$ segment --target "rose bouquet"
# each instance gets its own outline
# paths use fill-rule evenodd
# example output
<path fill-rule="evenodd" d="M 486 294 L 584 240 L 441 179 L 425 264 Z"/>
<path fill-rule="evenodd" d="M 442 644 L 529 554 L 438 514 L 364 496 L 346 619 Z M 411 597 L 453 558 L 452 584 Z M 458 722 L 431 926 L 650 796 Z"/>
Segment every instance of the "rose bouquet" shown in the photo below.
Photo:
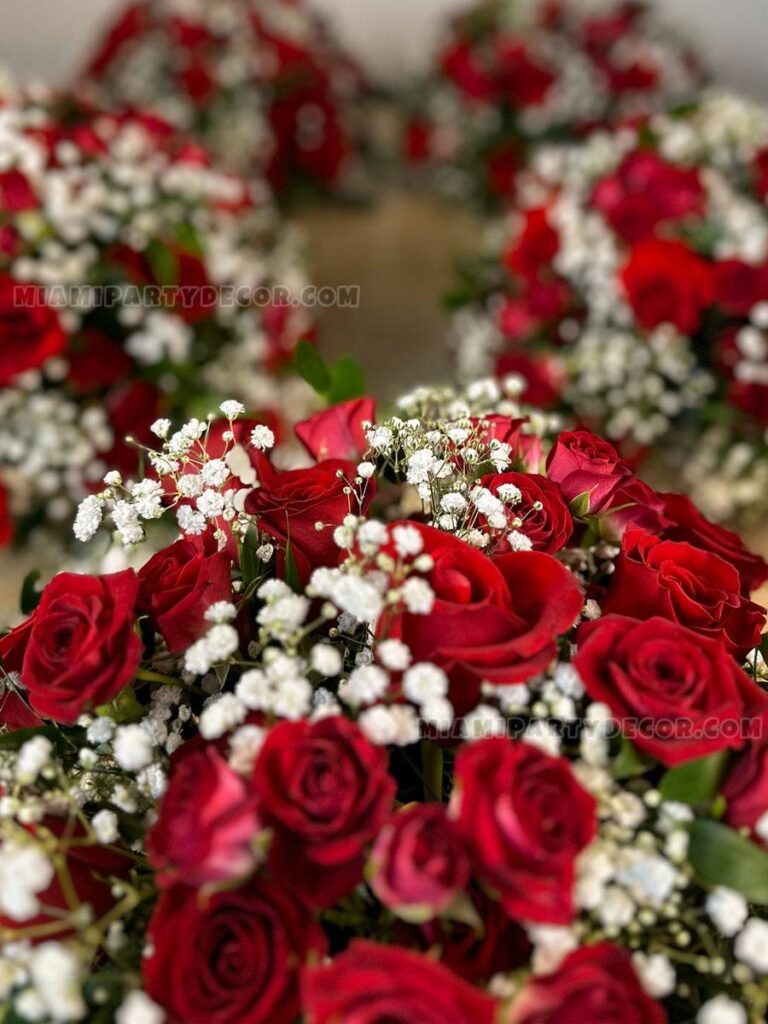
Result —
<path fill-rule="evenodd" d="M 768 480 L 768 215 L 768 110 L 733 95 L 714 93 L 679 114 L 658 115 L 639 128 L 599 134 L 577 148 L 542 151 L 529 176 L 520 213 L 499 228 L 488 256 L 469 268 L 457 295 L 461 371 L 470 375 L 482 369 L 518 374 L 526 381 L 524 398 L 567 410 L 579 420 L 638 450 L 653 449 L 679 474 L 701 508 L 718 519 L 761 508 Z"/>
<path fill-rule="evenodd" d="M 584 1024 L 588 1021 L 758 1023 L 768 1007 L 768 783 L 766 666 L 758 652 L 764 613 L 747 595 L 768 573 L 735 535 L 706 521 L 686 498 L 651 491 L 606 441 L 586 432 L 561 432 L 487 380 L 462 392 L 418 390 L 386 417 L 367 398 L 347 401 L 297 426 L 313 464 L 285 472 L 272 463 L 273 432 L 228 400 L 218 420 L 153 424 L 158 447 L 145 449 L 146 477 L 125 481 L 113 471 L 79 510 L 75 530 L 83 540 L 110 522 L 127 544 L 137 544 L 158 518 L 175 517 L 182 536 L 135 572 L 54 577 L 25 621 L 0 641 L 5 684 L 0 742 L 0 988 L 9 1020 L 110 1021 L 127 1024 L 384 1020 Z"/>
<path fill-rule="evenodd" d="M 102 102 L 123 107 L 151 108 L 201 142 L 212 152 L 220 165 L 244 174 L 267 175 L 281 200 L 297 190 L 326 192 L 341 185 L 353 169 L 360 142 L 357 107 L 362 87 L 361 74 L 330 37 L 323 23 L 299 0 L 193 0 L 182 5 L 169 0 L 135 0 L 127 5 L 105 36 L 83 77 Z"/>
<path fill-rule="evenodd" d="M 495 208 L 514 199 L 518 172 L 527 165 L 531 150 L 541 143 L 575 141 L 597 126 L 617 123 L 644 115 L 694 96 L 702 78 L 694 59 L 653 23 L 645 4 L 624 0 L 482 0 L 454 18 L 448 37 L 438 55 L 434 75 L 411 102 L 415 110 L 407 128 L 406 151 L 412 162 L 434 167 L 446 191 L 476 197 Z"/>
<path fill-rule="evenodd" d="M 164 122 L 142 115 L 105 115 L 69 97 L 41 94 L 0 103 L 0 487 L 0 535 L 7 540 L 15 523 L 20 537 L 37 525 L 70 522 L 74 508 L 112 465 L 133 473 L 137 453 L 123 443 L 127 434 L 146 442 L 151 420 L 169 413 L 189 416 L 203 396 L 235 394 L 252 408 L 273 414 L 276 431 L 286 408 L 308 413 L 303 383 L 285 372 L 297 342 L 312 327 L 307 309 L 300 302 L 305 280 L 295 238 L 280 225 L 266 184 L 246 183 L 212 168 L 200 148 L 176 143 Z"/>

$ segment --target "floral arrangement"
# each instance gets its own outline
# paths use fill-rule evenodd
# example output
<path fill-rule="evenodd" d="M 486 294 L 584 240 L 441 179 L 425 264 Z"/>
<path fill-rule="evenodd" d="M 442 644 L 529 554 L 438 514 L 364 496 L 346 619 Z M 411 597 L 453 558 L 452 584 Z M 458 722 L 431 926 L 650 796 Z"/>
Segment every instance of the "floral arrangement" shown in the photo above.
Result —
<path fill-rule="evenodd" d="M 518 172 L 528 164 L 531 150 L 544 142 L 573 142 L 600 125 L 623 123 L 695 96 L 702 75 L 694 58 L 657 26 L 644 3 L 625 0 L 482 0 L 453 18 L 447 38 L 436 59 L 433 76 L 411 102 L 414 109 L 407 128 L 406 151 L 412 163 L 433 165 L 444 190 L 463 197 L 470 195 L 493 207 L 508 204 L 515 196 Z"/>
<path fill-rule="evenodd" d="M 496 231 L 489 255 L 470 268 L 456 295 L 462 372 L 472 375 L 482 369 L 523 375 L 526 399 L 562 409 L 640 453 L 653 448 L 682 479 L 700 507 L 719 520 L 761 507 L 768 482 L 768 216 L 768 111 L 754 103 L 725 93 L 712 93 L 680 113 L 658 115 L 639 128 L 599 134 L 573 149 L 542 150 L 526 183 L 521 211 Z"/>
<path fill-rule="evenodd" d="M 171 0 L 132 0 L 118 16 L 83 75 L 101 101 L 121 107 L 152 108 L 192 137 L 199 139 L 223 166 L 245 175 L 266 175 L 280 198 L 299 192 L 326 192 L 342 185 L 352 175 L 360 142 L 358 107 L 362 86 L 361 73 L 331 39 L 320 19 L 300 0 L 192 0 L 181 5 Z"/>
<path fill-rule="evenodd" d="M 272 415 L 275 431 L 293 408 L 299 419 L 309 411 L 310 392 L 286 370 L 298 340 L 313 328 L 307 306 L 301 305 L 305 279 L 296 240 L 281 226 L 265 183 L 247 183 L 212 168 L 200 147 L 174 142 L 166 124 L 148 115 L 106 115 L 70 97 L 37 92 L 0 103 L 0 491 L 0 538 L 25 537 L 33 527 L 65 522 L 67 536 L 74 508 L 112 465 L 134 473 L 136 452 L 123 442 L 127 434 L 148 441 L 148 424 L 162 414 L 189 415 L 206 396 L 234 394 L 253 408 Z"/>
<path fill-rule="evenodd" d="M 585 431 L 559 431 L 550 416 L 526 413 L 511 390 L 488 379 L 459 392 L 419 389 L 385 417 L 364 397 L 333 406 L 296 427 L 312 465 L 286 472 L 272 463 L 273 432 L 232 399 L 215 419 L 153 423 L 156 446 L 145 448 L 146 477 L 130 480 L 113 471 L 79 509 L 74 532 L 84 541 L 107 524 L 135 546 L 159 519 L 175 518 L 181 537 L 134 572 L 54 576 L 26 620 L 0 641 L 4 680 L 0 745 L 0 989 L 10 1020 L 97 1021 L 131 1024 L 382 1020 L 583 1024 L 587 1021 L 758 1024 L 768 1007 L 768 785 L 766 665 L 758 650 L 765 611 L 748 598 L 768 569 L 734 534 L 705 520 L 687 498 L 649 489 L 609 443 Z"/>

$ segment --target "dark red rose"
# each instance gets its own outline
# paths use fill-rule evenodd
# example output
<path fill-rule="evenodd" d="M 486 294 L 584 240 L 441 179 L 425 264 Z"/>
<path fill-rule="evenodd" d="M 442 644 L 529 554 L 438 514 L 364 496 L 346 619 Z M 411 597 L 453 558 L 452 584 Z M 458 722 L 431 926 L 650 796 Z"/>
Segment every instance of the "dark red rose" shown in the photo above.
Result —
<path fill-rule="evenodd" d="M 329 965 L 305 968 L 302 977 L 302 1002 L 308 1024 L 349 1024 L 356 1022 L 396 1021 L 403 1024 L 493 1024 L 499 1007 L 496 1001 L 454 974 L 446 967 L 426 955 L 355 938 L 345 952 L 335 957 Z"/>
<path fill-rule="evenodd" d="M 139 453 L 135 446 L 127 443 L 127 438 L 131 437 L 140 444 L 151 446 L 156 440 L 151 431 L 151 425 L 162 413 L 162 396 L 156 385 L 151 381 L 136 379 L 117 384 L 107 395 L 104 405 L 114 437 L 113 447 L 101 457 L 108 466 L 119 470 L 125 477 L 136 475 L 139 464 Z"/>
<path fill-rule="evenodd" d="M 41 367 L 48 360 L 63 353 L 67 342 L 67 337 L 55 310 L 46 304 L 44 290 L 36 285 L 23 284 L 0 272 L 0 386 L 8 386 L 23 372 Z"/>
<path fill-rule="evenodd" d="M 160 896 L 149 925 L 149 940 L 153 953 L 143 961 L 142 970 L 145 987 L 150 997 L 166 1011 L 169 1024 L 187 1024 L 204 1021 L 208 1024 L 272 1024 L 291 1021 L 299 1016 L 299 970 L 308 960 L 324 956 L 326 943 L 322 931 L 303 906 L 291 896 L 289 889 L 255 880 L 242 888 L 222 891 L 207 897 L 185 886 L 175 886 Z"/>
<path fill-rule="evenodd" d="M 662 534 L 669 522 L 664 512 L 664 501 L 662 496 L 636 477 L 629 477 L 613 494 L 607 504 L 600 510 L 600 533 L 607 539 L 620 540 L 626 530 L 631 528 L 640 529 L 656 534 Z"/>
<path fill-rule="evenodd" d="M 511 272 L 526 278 L 536 278 L 543 269 L 549 269 L 560 246 L 558 233 L 552 226 L 548 218 L 548 211 L 545 206 L 526 211 L 522 229 L 503 257 L 503 262 Z"/>
<path fill-rule="evenodd" d="M 0 212 L 17 213 L 37 208 L 38 202 L 36 195 L 25 175 L 16 168 L 0 173 Z"/>
<path fill-rule="evenodd" d="M 502 142 L 493 147 L 486 157 L 485 175 L 488 189 L 493 196 L 499 197 L 508 202 L 512 201 L 515 196 L 518 176 L 523 166 L 524 160 L 520 144 L 516 142 Z"/>
<path fill-rule="evenodd" d="M 207 628 L 205 613 L 214 603 L 232 600 L 231 560 L 226 551 L 220 551 L 209 531 L 204 537 L 183 539 L 155 554 L 138 573 L 139 583 L 138 608 L 141 614 L 148 616 L 154 629 L 161 634 L 171 652 L 182 651 L 194 643 Z"/>
<path fill-rule="evenodd" d="M 130 860 L 116 849 L 85 843 L 87 832 L 79 821 L 48 816 L 39 823 L 27 826 L 28 831 L 42 840 L 53 842 L 60 841 L 57 845 L 63 858 L 71 886 L 79 905 L 90 907 L 95 922 L 112 909 L 117 901 L 112 892 L 113 880 L 126 878 L 130 867 Z M 35 916 L 20 921 L 0 914 L 0 929 L 32 929 L 32 943 L 50 940 L 60 941 L 74 935 L 69 894 L 62 888 L 60 877 L 55 872 L 50 885 L 36 896 L 42 908 Z M 36 928 L 44 929 L 39 935 L 33 935 Z"/>
<path fill-rule="evenodd" d="M 763 148 L 757 155 L 754 161 L 755 187 L 758 197 L 762 200 L 768 199 L 768 148 Z"/>
<path fill-rule="evenodd" d="M 443 74 L 455 83 L 458 88 L 471 100 L 480 101 L 485 101 L 493 95 L 495 87 L 492 77 L 468 44 L 462 41 L 455 44 L 442 55 L 441 64 Z"/>
<path fill-rule="evenodd" d="M 571 572 L 550 555 L 533 551 L 509 553 L 493 559 L 450 534 L 419 524 L 410 524 L 422 534 L 424 553 L 430 555 L 434 566 L 424 575 L 436 597 L 430 615 L 412 614 L 404 610 L 385 614 L 378 625 L 381 632 L 402 639 L 411 650 L 415 661 L 435 663 L 444 669 L 451 680 L 451 699 L 459 715 L 477 705 L 481 683 L 505 685 L 526 680 L 544 669 L 555 654 L 557 638 L 572 627 L 582 608 L 583 600 L 577 581 Z"/>
<path fill-rule="evenodd" d="M 168 787 L 158 807 L 159 816 L 147 835 L 147 850 L 149 862 L 157 872 L 157 881 L 162 888 L 178 882 L 195 887 L 242 878 L 256 865 L 252 842 L 258 831 L 258 823 L 253 799 L 243 779 L 232 770 L 215 747 L 209 746 L 181 757 L 175 762 Z"/>
<path fill-rule="evenodd" d="M 408 164 L 424 164 L 432 158 L 433 124 L 425 118 L 414 116 L 407 122 L 403 143 L 403 154 Z"/>
<path fill-rule="evenodd" d="M 621 272 L 621 280 L 630 306 L 640 327 L 651 330 L 662 324 L 671 324 L 684 334 L 693 334 L 700 325 L 703 311 L 713 303 L 715 296 L 713 267 L 682 242 L 650 240 L 638 243 L 630 251 L 628 259 Z"/>
<path fill-rule="evenodd" d="M 14 532 L 13 521 L 9 505 L 8 493 L 0 480 L 0 548 L 4 547 L 10 543 L 13 538 Z"/>
<path fill-rule="evenodd" d="M 593 195 L 593 203 L 619 235 L 631 244 L 652 236 L 660 225 L 691 216 L 703 215 L 705 195 L 698 170 L 680 168 L 667 163 L 655 152 L 641 150 L 629 154 L 615 172 L 597 183 Z"/>
<path fill-rule="evenodd" d="M 741 580 L 736 569 L 716 555 L 684 542 L 662 540 L 639 531 L 631 530 L 625 533 L 615 572 L 602 603 L 603 611 L 643 619 L 657 615 L 691 629 L 702 636 L 721 641 L 735 657 L 740 658 L 759 643 L 765 619 L 765 609 L 743 596 Z"/>
<path fill-rule="evenodd" d="M 330 906 L 356 885 L 363 876 L 364 846 L 376 836 L 389 813 L 396 786 L 387 771 L 387 751 L 370 743 L 355 724 L 334 715 L 311 724 L 306 721 L 281 723 L 270 731 L 256 761 L 253 779 L 261 821 L 274 830 L 268 862 L 276 880 L 313 906 Z"/>
<path fill-rule="evenodd" d="M 749 315 L 754 306 L 764 298 L 768 292 L 768 269 L 764 266 L 756 266 L 737 259 L 729 259 L 717 262 L 714 266 L 715 292 L 715 300 L 725 312 L 732 316 L 744 317 Z"/>
<path fill-rule="evenodd" d="M 382 829 L 373 847 L 369 864 L 369 884 L 380 901 L 405 919 L 417 923 L 434 917 L 451 905 L 468 884 L 470 869 L 469 858 L 452 822 L 448 818 L 444 805 L 435 803 L 407 807 L 392 816 Z"/>
<path fill-rule="evenodd" d="M 764 721 L 758 719 L 753 724 L 753 739 L 742 753 L 735 758 L 728 771 L 720 791 L 727 804 L 724 819 L 728 825 L 736 829 L 748 829 L 753 840 L 768 847 L 768 838 L 765 833 L 765 818 L 768 807 L 768 731 Z M 761 823 L 760 833 L 756 828 Z"/>
<path fill-rule="evenodd" d="M 526 107 L 539 105 L 545 100 L 555 80 L 554 74 L 534 58 L 525 42 L 514 37 L 502 36 L 497 42 L 495 55 L 496 63 L 495 77 L 498 89 L 503 100 L 513 105 Z"/>
<path fill-rule="evenodd" d="M 510 376 L 520 377 L 524 383 L 520 396 L 520 402 L 544 409 L 550 409 L 558 404 L 565 384 L 565 372 L 559 359 L 539 353 L 533 354 L 522 350 L 505 352 L 497 358 L 495 369 L 495 376 L 500 379 Z"/>
<path fill-rule="evenodd" d="M 90 75 L 99 76 L 106 72 L 111 64 L 123 51 L 126 45 L 149 29 L 150 25 L 150 16 L 149 11 L 142 2 L 134 2 L 122 11 L 101 42 L 98 50 L 90 60 L 86 73 Z"/>
<path fill-rule="evenodd" d="M 629 952 L 606 941 L 593 946 L 586 946 L 572 952 L 554 973 L 532 978 L 512 1002 L 510 1024 L 613 1024 L 665 1024 L 668 1017 L 663 1007 L 646 994 L 633 968 Z"/>
<path fill-rule="evenodd" d="M 353 508 L 351 496 L 345 492 L 357 474 L 356 463 L 335 459 L 330 459 L 309 468 L 277 472 L 261 460 L 261 487 L 247 495 L 245 511 L 257 517 L 259 526 L 285 548 L 289 546 L 301 581 L 306 582 L 314 569 L 338 563 L 339 551 L 333 539 L 334 530 L 351 511 L 358 513 L 357 507 Z M 375 494 L 375 483 L 371 480 L 366 488 L 363 514 Z M 323 529 L 317 529 L 318 522 L 323 524 Z"/>
<path fill-rule="evenodd" d="M 664 531 L 665 538 L 677 541 L 684 541 L 718 556 L 736 568 L 742 580 L 742 592 L 748 595 L 762 586 L 768 579 L 768 563 L 758 554 L 751 552 L 736 533 L 710 521 L 703 516 L 688 497 L 672 493 L 662 493 L 663 513 L 667 521 Z"/>
<path fill-rule="evenodd" d="M 7 670 L 18 671 L 31 707 L 41 716 L 66 724 L 73 724 L 82 712 L 110 702 L 128 683 L 139 665 L 142 647 L 134 629 L 138 579 L 132 569 L 110 575 L 94 576 L 60 573 L 45 587 L 38 607 L 28 620 L 0 640 L 0 655 Z"/>
<path fill-rule="evenodd" d="M 69 364 L 68 383 L 77 391 L 86 393 L 111 387 L 121 379 L 129 376 L 134 365 L 118 341 L 96 329 L 86 329 L 72 340 L 67 356 Z"/>
<path fill-rule="evenodd" d="M 573 531 L 573 521 L 557 484 L 540 475 L 521 473 L 502 473 L 485 476 L 479 482 L 479 486 L 487 488 L 497 497 L 504 493 L 504 487 L 516 488 L 521 496 L 519 500 L 506 500 L 507 527 L 525 535 L 532 543 L 533 550 L 554 554 L 566 545 Z M 507 539 L 503 538 L 494 548 L 494 554 L 503 554 L 512 550 Z"/>
<path fill-rule="evenodd" d="M 637 747 L 669 766 L 696 759 L 726 748 L 739 749 L 743 744 L 743 727 L 752 716 L 764 716 L 768 724 L 768 699 L 736 663 L 719 640 L 710 640 L 673 622 L 655 617 L 642 621 L 609 614 L 596 622 L 584 624 L 579 631 L 579 649 L 574 662 L 591 699 L 607 704 L 624 731 Z"/>
<path fill-rule="evenodd" d="M 573 919 L 575 912 L 572 894 L 575 859 L 594 837 L 597 825 L 595 800 L 579 785 L 566 758 L 550 757 L 533 745 L 498 737 L 476 741 L 461 748 L 456 759 L 454 791 L 449 809 L 470 852 L 476 876 L 497 891 L 504 909 L 512 918 L 552 924 L 565 924 Z"/>
<path fill-rule="evenodd" d="M 296 426 L 294 432 L 312 457 L 319 462 L 329 459 L 338 459 L 352 461 L 359 461 L 368 448 L 363 423 L 374 423 L 376 416 L 376 404 L 371 398 L 362 398 L 341 403 L 314 415 Z"/>
<path fill-rule="evenodd" d="M 491 897 L 485 888 L 473 882 L 467 892 L 483 927 L 442 917 L 424 924 L 419 930 L 417 941 L 420 947 L 427 949 L 439 948 L 441 961 L 462 978 L 475 983 L 486 981 L 498 973 L 506 973 L 525 965 L 529 960 L 531 945 L 523 928 L 509 917 L 499 902 Z M 409 945 L 414 941 L 412 930 L 407 940 Z"/>
<path fill-rule="evenodd" d="M 634 476 L 632 469 L 620 456 L 612 445 L 588 431 L 561 432 L 547 458 L 547 478 L 558 485 L 565 499 L 570 503 L 586 495 L 587 510 L 592 513 L 598 512 L 606 506 L 616 491 Z"/>

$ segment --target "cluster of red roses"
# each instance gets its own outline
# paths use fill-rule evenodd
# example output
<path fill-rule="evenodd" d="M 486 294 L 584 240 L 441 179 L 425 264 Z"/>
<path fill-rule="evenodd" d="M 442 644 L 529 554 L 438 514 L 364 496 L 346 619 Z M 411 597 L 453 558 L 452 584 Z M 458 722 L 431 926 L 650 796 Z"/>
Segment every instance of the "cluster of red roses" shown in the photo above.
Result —
<path fill-rule="evenodd" d="M 72 95 L 44 94 L 39 88 L 0 104 L 2 169 L 0 181 L 0 543 L 42 524 L 68 523 L 74 505 L 100 481 L 107 465 L 129 474 L 136 470 L 136 450 L 124 444 L 127 436 L 146 444 L 152 437 L 148 427 L 158 416 L 187 411 L 199 395 L 223 386 L 280 422 L 283 388 L 292 388 L 290 401 L 301 400 L 295 385 L 278 382 L 292 359 L 296 342 L 312 328 L 309 315 L 276 295 L 290 270 L 292 287 L 301 287 L 302 271 L 277 218 L 267 186 L 255 179 L 249 184 L 214 169 L 200 146 L 179 140 L 166 122 L 147 114 L 107 114 Z"/>
<path fill-rule="evenodd" d="M 768 290 L 768 224 L 765 217 L 767 144 L 765 111 L 733 96 L 713 94 L 679 115 L 658 116 L 638 131 L 599 136 L 561 155 L 543 151 L 529 182 L 534 204 L 522 209 L 492 269 L 480 268 L 470 290 L 462 295 L 487 328 L 474 352 L 464 352 L 465 367 L 472 373 L 492 360 L 499 375 L 518 374 L 524 382 L 523 398 L 548 408 L 559 407 L 619 439 L 646 447 L 684 426 L 689 450 L 704 437 L 720 465 L 720 480 L 704 480 L 717 472 L 717 464 L 695 465 L 688 483 L 702 504 L 723 516 L 758 502 L 765 474 L 768 395 L 766 317 Z M 728 160 L 723 161 L 720 126 L 738 120 L 746 125 L 743 135 L 731 143 Z M 745 442 L 749 447 L 739 459 L 739 473 L 752 478 L 732 480 L 722 463 Z M 708 433 L 714 422 L 725 436 Z"/>
<path fill-rule="evenodd" d="M 705 520 L 688 499 L 650 489 L 605 441 L 582 430 L 542 440 L 524 420 L 448 401 L 449 416 L 433 398 L 378 422 L 371 400 L 354 400 L 315 416 L 296 430 L 315 463 L 306 469 L 279 470 L 266 455 L 270 432 L 224 403 L 228 419 L 208 427 L 193 420 L 147 457 L 155 477 L 89 498 L 79 516 L 156 519 L 158 500 L 174 508 L 185 536 L 140 568 L 102 577 L 59 575 L 46 587 L 34 612 L 0 642 L 5 681 L 0 777 L 7 799 L 0 820 L 0 911 L 6 936 L 32 940 L 16 966 L 14 999 L 32 989 L 45 1000 L 39 957 L 53 945 L 85 985 L 66 1021 L 99 1011 L 123 1021 L 140 1005 L 149 1020 L 255 1022 L 379 1019 L 577 1024 L 603 1016 L 626 1022 L 682 1021 L 724 1004 L 768 1006 L 762 948 L 768 765 L 768 693 L 756 653 L 765 613 L 748 595 L 768 578 L 768 566 L 732 533 Z M 21 908 L 3 881 L 4 856 L 54 856 Z M 726 886 L 737 905 L 735 928 L 728 922 L 705 902 L 711 886 Z M 409 520 L 400 519 L 405 483 L 421 495 L 422 509 Z M 131 991 L 133 972 L 141 972 L 144 992 Z"/>
<path fill-rule="evenodd" d="M 454 19 L 449 39 L 439 55 L 437 69 L 407 130 L 407 153 L 412 162 L 437 161 L 448 179 L 462 169 L 468 177 L 467 190 L 495 206 L 508 204 L 515 196 L 519 172 L 527 165 L 532 149 L 546 141 L 575 141 L 595 128 L 643 115 L 692 97 L 701 78 L 694 59 L 657 31 L 642 4 L 620 0 L 586 10 L 574 0 L 543 0 L 519 4 L 505 0 L 481 0 Z"/>
<path fill-rule="evenodd" d="M 358 147 L 355 108 L 361 87 L 361 73 L 330 39 L 321 21 L 299 0 L 271 0 L 270 4 L 247 0 L 219 0 L 186 4 L 183 10 L 165 0 L 137 0 L 120 12 L 85 72 L 84 80 L 105 103 L 157 110 L 205 144 L 221 165 L 245 173 L 265 173 L 281 200 L 298 188 L 326 191 L 342 184 Z"/>

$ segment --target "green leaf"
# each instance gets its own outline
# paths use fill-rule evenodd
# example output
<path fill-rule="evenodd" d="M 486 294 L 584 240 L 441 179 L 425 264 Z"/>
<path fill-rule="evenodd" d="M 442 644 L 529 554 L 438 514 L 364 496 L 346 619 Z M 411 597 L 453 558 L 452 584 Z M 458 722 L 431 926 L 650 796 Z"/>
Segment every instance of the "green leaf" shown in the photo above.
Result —
<path fill-rule="evenodd" d="M 42 595 L 42 588 L 38 585 L 41 578 L 41 573 L 37 570 L 33 570 L 25 577 L 21 587 L 20 598 L 20 608 L 22 613 L 26 616 L 31 615 L 38 605 Z"/>
<path fill-rule="evenodd" d="M 246 589 L 255 581 L 260 579 L 263 573 L 263 564 L 256 554 L 259 544 L 259 533 L 256 527 L 251 524 L 246 532 L 240 548 L 240 567 L 244 586 Z"/>
<path fill-rule="evenodd" d="M 742 893 L 750 902 L 768 906 L 768 852 L 737 832 L 718 822 L 708 819 L 697 819 L 689 824 L 688 829 L 690 835 L 688 857 L 695 871 L 704 879 L 714 885 L 722 885 Z"/>
<path fill-rule="evenodd" d="M 729 757 L 726 751 L 720 751 L 712 755 L 679 765 L 667 771 L 660 781 L 659 789 L 665 800 L 683 803 L 693 806 L 711 802 L 716 795 Z"/>
<path fill-rule="evenodd" d="M 112 701 L 96 709 L 96 714 L 109 717 L 119 724 L 123 724 L 138 721 L 144 716 L 145 710 L 137 698 L 133 686 L 129 685 L 122 689 Z"/>
<path fill-rule="evenodd" d="M 629 778 L 645 774 L 654 763 L 652 759 L 640 753 L 626 737 L 622 737 L 620 749 L 611 767 L 611 774 L 617 780 Z"/>
<path fill-rule="evenodd" d="M 314 345 L 303 340 L 298 343 L 294 359 L 295 368 L 300 375 L 315 391 L 324 396 L 328 393 L 331 387 L 331 374 L 322 357 Z"/>
<path fill-rule="evenodd" d="M 164 244 L 156 240 L 152 240 L 145 251 L 145 255 L 153 276 L 159 285 L 164 287 L 176 285 L 178 280 L 178 260 L 174 253 Z"/>
<path fill-rule="evenodd" d="M 285 581 L 294 593 L 301 593 L 301 582 L 295 557 L 293 553 L 292 547 L 289 540 L 286 546 L 285 553 Z"/>
<path fill-rule="evenodd" d="M 335 404 L 364 396 L 366 390 L 364 374 L 359 364 L 351 358 L 341 358 L 331 369 L 331 383 L 327 397 L 330 404 Z"/>

